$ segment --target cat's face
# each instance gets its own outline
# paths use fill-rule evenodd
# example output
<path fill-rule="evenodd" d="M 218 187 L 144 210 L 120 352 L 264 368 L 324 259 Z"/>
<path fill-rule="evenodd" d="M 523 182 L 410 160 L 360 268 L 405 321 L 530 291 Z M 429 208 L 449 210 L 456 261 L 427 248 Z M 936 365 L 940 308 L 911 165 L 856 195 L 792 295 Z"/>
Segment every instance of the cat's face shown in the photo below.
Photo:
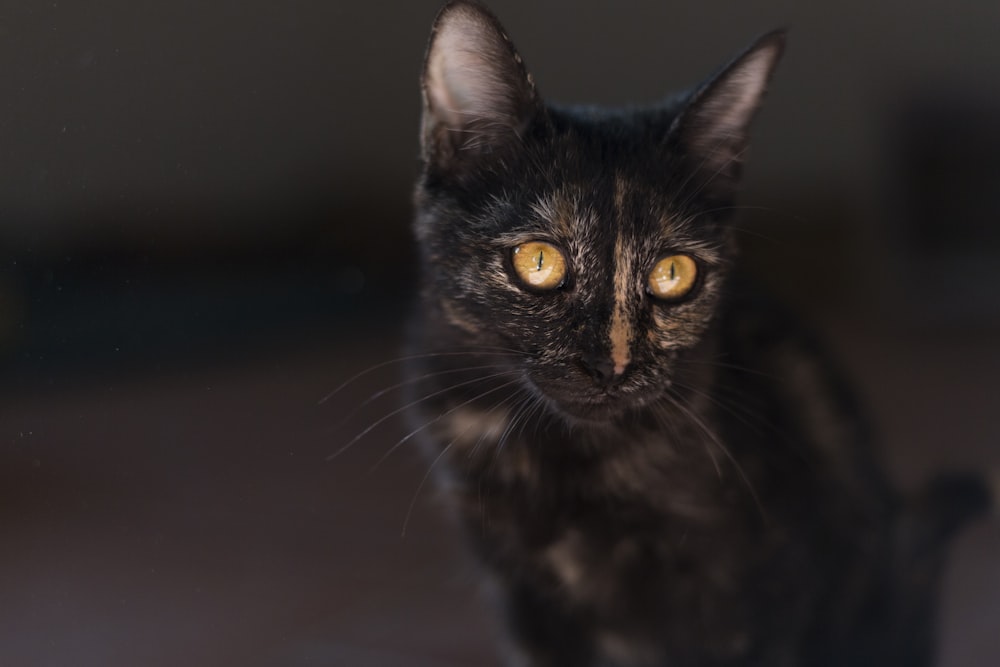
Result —
<path fill-rule="evenodd" d="M 669 383 L 675 356 L 698 343 L 714 312 L 729 252 L 724 227 L 714 224 L 710 216 L 685 206 L 669 185 L 670 174 L 647 175 L 634 151 L 616 151 L 611 137 L 594 137 L 595 127 L 565 125 L 548 136 L 531 138 L 523 145 L 502 179 L 496 172 L 486 179 L 500 187 L 488 187 L 481 196 L 454 196 L 439 190 L 421 218 L 433 294 L 448 321 L 478 343 L 523 351 L 527 379 L 564 412 L 577 417 L 601 417 L 656 399 Z M 580 147 L 584 133 L 595 143 L 606 142 L 612 145 Z"/>
<path fill-rule="evenodd" d="M 450 4 L 438 19 L 428 54 L 425 77 L 424 174 L 417 192 L 417 230 L 425 265 L 425 297 L 436 303 L 448 325 L 469 345 L 491 345 L 521 352 L 525 380 L 559 412 L 580 419 L 605 420 L 659 399 L 675 379 L 677 359 L 699 344 L 716 310 L 731 249 L 726 225 L 749 121 L 780 50 L 780 37 L 765 38 L 687 99 L 661 108 L 614 114 L 560 111 L 543 106 L 521 61 L 494 18 L 473 4 Z"/>

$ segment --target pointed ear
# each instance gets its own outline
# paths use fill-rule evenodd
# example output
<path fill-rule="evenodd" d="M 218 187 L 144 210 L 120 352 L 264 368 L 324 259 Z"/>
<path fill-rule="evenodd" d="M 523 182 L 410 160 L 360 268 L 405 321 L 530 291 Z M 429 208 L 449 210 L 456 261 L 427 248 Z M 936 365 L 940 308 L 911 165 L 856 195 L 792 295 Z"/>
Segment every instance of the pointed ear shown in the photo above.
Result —
<path fill-rule="evenodd" d="M 690 179 L 694 185 L 719 195 L 731 196 L 739 179 L 742 161 L 747 147 L 749 125 L 762 100 L 773 71 L 784 49 L 785 31 L 779 30 L 764 35 L 695 91 L 675 121 L 672 133 L 690 161 L 690 167 L 700 174 L 701 181 Z"/>
<path fill-rule="evenodd" d="M 538 110 L 538 98 L 531 78 L 501 25 L 488 10 L 472 2 L 459 1 L 450 3 L 441 10 L 434 24 L 426 56 L 422 82 L 423 94 L 423 111 L 422 146 L 424 159 L 430 164 L 451 169 L 487 153 L 494 152 L 521 136 Z"/>

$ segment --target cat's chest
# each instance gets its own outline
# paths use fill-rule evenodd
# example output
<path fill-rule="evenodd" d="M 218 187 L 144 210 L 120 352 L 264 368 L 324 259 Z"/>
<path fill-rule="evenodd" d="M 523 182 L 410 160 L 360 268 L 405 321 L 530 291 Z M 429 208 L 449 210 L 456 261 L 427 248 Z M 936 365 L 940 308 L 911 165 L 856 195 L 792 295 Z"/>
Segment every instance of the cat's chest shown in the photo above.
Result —
<path fill-rule="evenodd" d="M 567 436 L 499 415 L 501 410 L 480 412 L 460 409 L 438 422 L 437 452 L 444 446 L 452 483 L 449 488 L 482 558 L 502 589 L 515 590 L 525 585 L 568 613 L 591 619 L 597 650 L 611 657 L 624 650 L 650 656 L 683 655 L 709 644 L 726 660 L 748 652 L 761 635 L 756 609 L 769 599 L 760 582 L 788 594 L 782 577 L 765 577 L 760 565 L 787 546 L 788 536 L 765 525 L 755 499 L 737 473 L 723 466 L 721 473 L 697 430 L 678 425 L 669 431 L 634 429 L 576 440 L 580 431 Z M 616 664 L 646 664 L 623 656 Z M 575 448 L 587 448 L 593 455 L 571 455 Z"/>
<path fill-rule="evenodd" d="M 486 559 L 498 554 L 512 569 L 524 569 L 564 599 L 589 607 L 626 611 L 637 606 L 672 606 L 670 596 L 676 596 L 678 609 L 689 605 L 685 591 L 715 591 L 724 596 L 741 588 L 756 551 L 763 542 L 754 522 L 746 520 L 746 511 L 707 491 L 702 497 L 681 487 L 670 488 L 670 477 L 643 480 L 634 476 L 618 487 L 608 483 L 607 475 L 618 476 L 622 471 L 607 471 L 607 463 L 574 474 L 564 469 L 562 481 L 545 475 L 545 465 L 535 463 L 533 486 L 525 483 L 503 484 L 487 478 L 465 488 L 462 501 L 466 520 L 482 538 Z"/>
<path fill-rule="evenodd" d="M 702 591 L 707 586 L 720 592 L 736 587 L 741 568 L 738 564 L 699 551 L 685 528 L 663 526 L 658 532 L 647 527 L 630 529 L 626 522 L 609 523 L 600 526 L 592 522 L 568 525 L 556 534 L 552 541 L 533 550 L 526 549 L 526 561 L 531 562 L 539 573 L 551 580 L 567 599 L 584 604 L 625 611 L 624 607 L 641 605 L 670 606 L 670 601 L 664 598 L 664 589 L 680 591 L 688 584 L 697 580 Z M 649 591 L 658 589 L 654 598 L 649 597 Z"/>
<path fill-rule="evenodd" d="M 588 619 L 594 650 L 619 664 L 661 664 L 664 655 L 685 655 L 696 646 L 708 644 L 719 658 L 734 658 L 748 651 L 759 632 L 752 609 L 756 597 L 748 594 L 755 560 L 737 533 L 731 533 L 732 545 L 714 538 L 710 547 L 705 535 L 679 525 L 634 523 L 626 516 L 591 514 L 587 520 L 570 522 L 555 528 L 550 540 L 533 542 L 533 537 L 512 526 L 513 533 L 521 532 L 519 545 L 509 533 L 499 539 L 519 552 L 512 562 L 497 563 L 496 573 L 508 582 L 529 579 L 534 589 L 570 614 Z"/>

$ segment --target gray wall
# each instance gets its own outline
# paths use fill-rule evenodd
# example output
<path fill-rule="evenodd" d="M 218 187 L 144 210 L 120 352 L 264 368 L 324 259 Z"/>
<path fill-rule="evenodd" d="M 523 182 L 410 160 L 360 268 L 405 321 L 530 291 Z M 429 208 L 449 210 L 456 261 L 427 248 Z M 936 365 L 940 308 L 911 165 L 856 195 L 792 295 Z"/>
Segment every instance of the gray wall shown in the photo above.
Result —
<path fill-rule="evenodd" d="M 112 228 L 115 234 L 197 238 L 207 232 L 224 238 L 249 232 L 240 216 L 211 213 L 314 192 L 369 200 L 372 206 L 404 210 L 415 168 L 419 64 L 437 0 L 406 2 L 104 2 L 20 2 L 0 15 L 0 58 L 6 83 L 0 105 L 0 241 L 13 236 L 39 246 Z M 775 26 L 791 27 L 790 47 L 756 130 L 756 147 L 749 175 L 751 190 L 836 192 L 857 195 L 880 188 L 884 128 L 897 101 L 922 90 L 959 91 L 964 95 L 995 95 L 1000 77 L 1000 3 L 979 1 L 845 0 L 826 3 L 779 1 L 597 2 L 549 3 L 497 0 L 491 4 L 507 26 L 545 94 L 553 99 L 614 104 L 647 101 L 701 78 L 758 33 Z M 258 233 L 288 223 L 275 216 L 253 222 Z"/>

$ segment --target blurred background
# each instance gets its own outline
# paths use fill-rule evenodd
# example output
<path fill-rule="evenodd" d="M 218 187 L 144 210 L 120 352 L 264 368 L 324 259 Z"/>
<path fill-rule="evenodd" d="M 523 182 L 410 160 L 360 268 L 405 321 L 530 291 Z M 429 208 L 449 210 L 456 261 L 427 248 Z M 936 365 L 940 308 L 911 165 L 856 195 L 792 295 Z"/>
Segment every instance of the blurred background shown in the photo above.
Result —
<path fill-rule="evenodd" d="M 437 0 L 364 3 L 97 0 L 79 3 L 13 1 L 0 14 L 0 292 L 0 665 L 492 665 L 493 631 L 470 568 L 432 491 L 420 486 L 428 465 L 405 447 L 375 465 L 402 434 L 393 391 L 353 412 L 368 395 L 399 382 L 397 364 L 384 364 L 322 401 L 353 374 L 397 357 L 401 330 L 414 288 L 409 197 L 417 169 L 418 75 Z M 757 122 L 743 201 L 746 259 L 761 279 L 806 314 L 824 333 L 869 404 L 894 475 L 905 488 L 940 468 L 1000 466 L 1000 3 L 983 1 L 841 0 L 837 3 L 652 1 L 547 3 L 494 0 L 498 12 L 548 100 L 610 104 L 650 102 L 698 81 L 764 30 L 790 27 L 790 46 Z M 996 665 L 1000 659 L 1000 523 L 974 525 L 959 539 L 943 596 L 941 665 Z M 327 460 L 356 434 L 388 415 L 348 452 Z"/>

